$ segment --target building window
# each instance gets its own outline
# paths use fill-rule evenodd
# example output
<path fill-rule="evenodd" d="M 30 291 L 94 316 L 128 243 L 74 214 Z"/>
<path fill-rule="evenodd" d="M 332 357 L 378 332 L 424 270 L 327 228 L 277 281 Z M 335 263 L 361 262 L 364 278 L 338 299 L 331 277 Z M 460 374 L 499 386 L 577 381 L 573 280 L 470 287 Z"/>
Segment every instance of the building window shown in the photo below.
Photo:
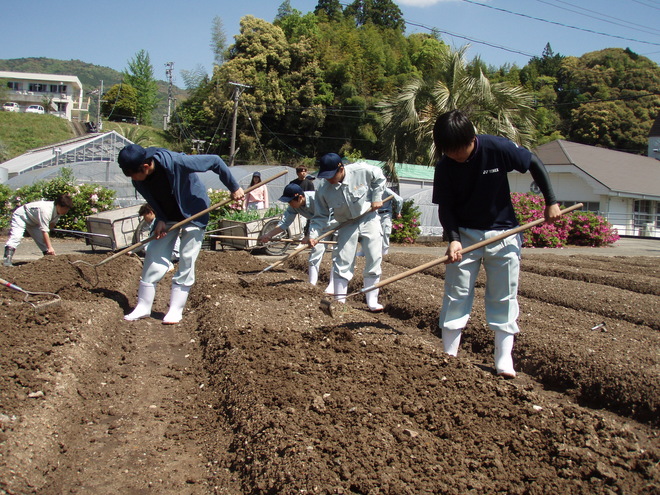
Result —
<path fill-rule="evenodd" d="M 54 84 L 51 84 L 50 87 L 50 92 L 53 93 L 57 93 L 58 91 L 58 85 Z"/>
<path fill-rule="evenodd" d="M 67 85 L 59 85 L 59 87 L 58 92 L 62 93 L 66 93 L 67 91 Z"/>
<path fill-rule="evenodd" d="M 636 227 L 643 227 L 645 224 L 653 222 L 652 207 L 652 202 L 649 200 L 634 200 L 634 214 L 633 212 L 634 225 Z"/>
<path fill-rule="evenodd" d="M 22 91 L 22 83 L 18 82 L 13 82 L 11 81 L 7 83 L 8 88 L 15 91 Z"/>
<path fill-rule="evenodd" d="M 600 202 L 581 202 L 584 204 L 580 211 L 588 211 L 596 213 L 600 212 Z M 580 201 L 560 201 L 561 205 L 566 208 L 578 203 Z"/>
<path fill-rule="evenodd" d="M 47 92 L 48 88 L 46 84 L 38 83 L 30 83 L 28 87 L 28 90 L 32 92 Z"/>

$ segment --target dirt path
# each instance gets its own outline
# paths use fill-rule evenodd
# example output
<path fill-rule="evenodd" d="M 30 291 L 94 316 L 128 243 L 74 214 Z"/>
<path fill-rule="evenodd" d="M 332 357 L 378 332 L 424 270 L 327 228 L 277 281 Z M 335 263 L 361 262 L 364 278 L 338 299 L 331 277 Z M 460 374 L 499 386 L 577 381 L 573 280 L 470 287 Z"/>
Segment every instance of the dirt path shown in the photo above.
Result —
<path fill-rule="evenodd" d="M 0 276 L 29 289 L 59 293 L 63 304 L 42 314 L 33 312 L 15 292 L 0 292 L 0 493 L 37 494 L 388 493 L 656 493 L 660 492 L 658 421 L 660 318 L 657 259 L 580 256 L 524 258 L 521 280 L 521 328 L 513 357 L 521 375 L 509 382 L 492 374 L 492 334 L 487 330 L 479 297 L 457 360 L 443 355 L 435 324 L 442 295 L 442 266 L 383 288 L 386 314 L 366 313 L 362 298 L 352 298 L 347 308 L 332 319 L 317 310 L 323 292 L 307 286 L 304 259 L 260 276 L 247 289 L 239 283 L 237 273 L 251 278 L 266 265 L 244 252 L 203 252 L 198 263 L 198 278 L 182 323 L 174 327 L 159 324 L 167 308 L 169 281 L 161 282 L 152 319 L 124 323 L 122 317 L 134 303 L 140 264 L 130 259 L 102 266 L 97 287 L 90 286 L 62 255 L 0 270 Z M 395 254 L 386 258 L 385 277 L 426 261 L 428 257 Z M 103 259 L 103 255 L 83 255 L 92 264 Z M 356 276 L 350 288 L 359 288 L 362 277 Z"/>

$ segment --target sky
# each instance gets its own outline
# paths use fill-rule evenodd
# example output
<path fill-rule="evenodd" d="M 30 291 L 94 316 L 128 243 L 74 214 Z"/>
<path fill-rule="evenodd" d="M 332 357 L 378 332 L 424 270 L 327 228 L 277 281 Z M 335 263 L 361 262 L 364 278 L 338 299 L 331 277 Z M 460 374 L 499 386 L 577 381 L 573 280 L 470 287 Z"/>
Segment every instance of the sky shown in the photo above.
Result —
<path fill-rule="evenodd" d="M 0 35 L 0 59 L 43 57 L 67 60 L 74 59 L 123 71 L 138 51 L 143 49 L 149 54 L 156 79 L 166 80 L 166 63 L 173 62 L 174 83 L 183 87 L 180 71 L 202 68 L 209 73 L 213 70 L 213 53 L 210 46 L 213 19 L 218 15 L 221 19 L 229 45 L 240 31 L 240 19 L 247 14 L 272 22 L 282 1 L 278 0 L 147 0 L 96 2 L 77 0 L 10 2 L 6 1 Z M 395 0 L 406 22 L 406 33 L 438 31 L 445 42 L 456 48 L 469 44 L 468 59 L 478 56 L 488 65 L 516 64 L 521 68 L 534 56 L 540 56 L 548 42 L 554 53 L 569 56 L 580 56 L 588 52 L 613 47 L 628 48 L 660 64 L 660 0 Z M 290 0 L 291 6 L 304 14 L 314 10 L 318 0 Z"/>

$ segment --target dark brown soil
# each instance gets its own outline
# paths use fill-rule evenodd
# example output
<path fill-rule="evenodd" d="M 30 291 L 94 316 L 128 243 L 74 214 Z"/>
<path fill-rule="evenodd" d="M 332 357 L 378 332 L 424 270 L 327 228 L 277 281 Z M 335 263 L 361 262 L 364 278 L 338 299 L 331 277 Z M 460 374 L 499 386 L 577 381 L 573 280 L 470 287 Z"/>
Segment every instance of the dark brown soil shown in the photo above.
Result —
<path fill-rule="evenodd" d="M 658 402 L 660 331 L 660 276 L 657 258 L 525 255 L 520 290 L 520 333 L 513 354 L 519 376 L 512 381 L 495 377 L 492 368 L 492 335 L 484 323 L 482 280 L 458 359 L 445 356 L 435 327 L 443 292 L 443 264 L 383 288 L 384 315 L 366 312 L 363 296 L 357 295 L 331 319 L 318 309 L 323 290 L 306 285 L 306 259 L 301 256 L 281 268 L 258 274 L 266 265 L 246 252 L 203 252 L 197 264 L 197 280 L 181 325 L 161 325 L 169 296 L 169 279 L 160 283 L 153 318 L 132 323 L 121 320 L 134 303 L 141 267 L 134 257 L 113 261 L 98 268 L 98 285 L 92 286 L 69 261 L 79 259 L 98 264 L 105 255 L 61 255 L 0 270 L 0 276 L 28 290 L 57 293 L 62 303 L 34 311 L 17 291 L 0 290 L 0 493 L 21 494 L 313 494 L 566 494 L 660 494 Z M 431 260 L 427 256 L 395 254 L 385 258 L 384 278 Z M 356 276 L 349 289 L 359 290 L 362 277 Z M 79 267 L 88 280 L 94 269 Z M 329 262 L 326 257 L 321 277 L 327 277 Z M 251 282 L 245 288 L 239 276 Z"/>

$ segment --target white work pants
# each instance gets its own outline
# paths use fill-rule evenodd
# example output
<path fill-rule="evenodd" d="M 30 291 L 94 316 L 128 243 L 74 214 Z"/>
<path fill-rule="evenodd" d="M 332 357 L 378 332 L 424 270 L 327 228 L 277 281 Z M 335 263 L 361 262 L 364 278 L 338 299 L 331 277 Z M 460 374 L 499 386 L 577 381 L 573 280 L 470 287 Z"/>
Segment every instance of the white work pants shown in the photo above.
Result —
<path fill-rule="evenodd" d="M 377 212 L 372 212 L 364 217 L 361 221 L 343 226 L 338 230 L 337 241 L 333 257 L 333 267 L 335 275 L 349 281 L 353 278 L 358 242 L 365 258 L 364 278 L 379 278 L 381 274 L 382 248 L 382 229 Z"/>
<path fill-rule="evenodd" d="M 170 261 L 175 244 L 180 238 L 179 259 L 178 268 L 172 279 L 173 283 L 186 286 L 193 286 L 195 279 L 195 261 L 201 249 L 205 230 L 190 223 L 168 233 L 164 238 L 151 241 L 146 250 L 142 275 L 142 282 L 155 284 L 163 278 L 171 266 Z M 168 229 L 175 223 L 168 223 Z"/>
<path fill-rule="evenodd" d="M 446 265 L 445 290 L 439 321 L 440 329 L 455 330 L 463 329 L 467 323 L 473 304 L 475 283 L 482 262 L 486 272 L 485 310 L 487 322 L 491 330 L 515 334 L 519 332 L 517 321 L 519 310 L 517 298 L 521 243 L 518 234 L 463 255 L 462 261 Z M 503 231 L 486 231 L 462 228 L 459 230 L 463 249 L 485 239 L 499 235 Z"/>
<path fill-rule="evenodd" d="M 43 233 L 38 225 L 29 224 L 24 207 L 19 207 L 12 215 L 9 237 L 5 245 L 12 248 L 16 249 L 22 240 L 26 230 L 42 252 L 46 252 L 48 249 L 43 239 Z"/>

